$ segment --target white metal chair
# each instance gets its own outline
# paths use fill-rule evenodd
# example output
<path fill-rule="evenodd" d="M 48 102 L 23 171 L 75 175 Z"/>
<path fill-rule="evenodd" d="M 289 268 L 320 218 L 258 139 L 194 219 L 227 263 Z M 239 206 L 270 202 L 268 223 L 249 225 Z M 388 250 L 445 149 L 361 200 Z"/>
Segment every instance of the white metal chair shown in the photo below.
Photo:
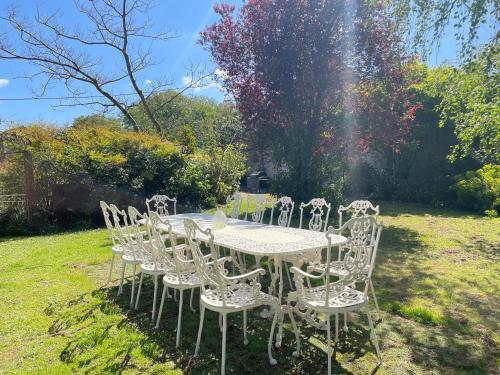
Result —
<path fill-rule="evenodd" d="M 271 211 L 270 225 L 274 224 L 273 223 L 273 219 L 275 207 L 278 211 L 279 209 L 279 214 L 277 218 L 277 225 L 284 227 L 289 227 L 291 222 L 292 217 L 295 204 L 291 197 L 286 196 L 282 196 L 277 200 L 273 203 Z"/>
<path fill-rule="evenodd" d="M 355 200 L 345 207 L 341 204 L 337 210 L 339 217 L 339 227 L 342 227 L 343 221 L 343 213 L 347 212 L 351 214 L 350 218 L 373 216 L 376 220 L 378 217 L 380 212 L 379 205 L 374 206 L 370 201 L 364 200 Z M 381 320 L 380 310 L 379 307 L 373 284 L 370 277 L 370 288 L 377 314 L 377 320 Z M 337 269 L 339 269 L 339 265 L 334 262 L 331 267 L 333 276 L 342 276 L 342 271 Z M 338 262 L 341 262 L 343 247 L 339 247 Z M 347 329 L 347 315 L 344 318 L 344 329 Z M 373 231 L 372 236 L 372 243 L 375 239 L 375 234 Z"/>
<path fill-rule="evenodd" d="M 308 223 L 308 229 L 316 231 L 326 231 L 328 224 L 329 217 L 331 208 L 331 204 L 326 202 L 325 198 L 313 198 L 307 203 L 301 203 L 299 207 L 300 211 L 300 219 L 299 228 L 303 228 L 302 227 L 304 212 L 305 208 L 311 207 L 310 213 L 311 217 Z"/>
<path fill-rule="evenodd" d="M 160 216 L 155 212 L 151 212 L 149 216 L 146 214 L 141 214 L 133 207 L 129 207 L 129 216 L 131 221 L 135 227 L 135 232 L 142 238 L 139 243 L 142 253 L 142 261 L 140 267 L 141 271 L 141 275 L 135 303 L 135 309 L 139 308 L 138 307 L 143 281 L 144 274 L 153 276 L 154 286 L 153 303 L 151 320 L 154 322 L 156 311 L 156 306 L 158 283 L 158 277 L 163 275 L 168 270 L 169 262 L 168 263 L 169 255 L 172 251 L 172 247 L 167 248 L 164 243 L 164 239 L 159 233 L 153 232 L 155 228 L 161 221 Z M 142 232 L 138 222 L 141 220 L 145 223 L 146 231 Z M 178 245 L 178 249 L 186 249 L 186 244 Z M 143 233 L 147 234 L 147 240 L 144 238 Z"/>
<path fill-rule="evenodd" d="M 167 216 L 170 214 L 168 210 L 170 202 L 173 204 L 173 210 L 174 216 L 176 213 L 176 208 L 177 200 L 175 197 L 171 198 L 165 195 L 153 195 L 150 199 L 146 199 L 146 203 L 148 214 L 152 212 L 156 212 L 161 216 Z"/>
<path fill-rule="evenodd" d="M 238 219 L 241 212 L 242 205 L 243 201 L 243 197 L 241 193 L 240 192 L 236 192 L 231 196 L 227 197 L 226 202 L 226 214 L 230 217 L 234 219 Z M 229 208 L 231 202 L 232 204 L 230 212 L 229 210 L 228 212 Z"/>
<path fill-rule="evenodd" d="M 275 211 L 275 207 L 279 212 L 277 219 L 277 225 L 284 227 L 289 227 L 291 222 L 292 217 L 295 204 L 290 196 L 283 196 L 278 199 L 272 204 L 271 212 L 270 225 L 274 224 L 273 223 L 274 209 Z M 290 275 L 288 265 L 283 268 L 285 268 L 289 282 L 290 287 L 293 291 L 293 286 Z M 269 260 L 268 264 L 270 274 L 271 272 L 271 266 Z"/>
<path fill-rule="evenodd" d="M 251 203 L 254 203 L 254 209 L 250 216 L 252 222 L 259 223 L 263 223 L 264 215 L 266 210 L 266 206 L 267 200 L 266 196 L 262 194 L 249 194 L 247 197 L 247 208 L 245 218 L 247 220 L 249 212 L 249 208 L 251 205 Z"/>
<path fill-rule="evenodd" d="M 197 270 L 202 279 L 201 288 L 200 304 L 201 308 L 199 328 L 196 347 L 194 356 L 198 356 L 203 327 L 205 308 L 222 314 L 222 351 L 221 374 L 225 374 L 226 349 L 227 315 L 234 312 L 243 312 L 243 321 L 244 343 L 248 343 L 246 330 L 247 316 L 247 310 L 266 305 L 273 307 L 274 315 L 268 343 L 268 354 L 271 365 L 276 364 L 276 360 L 271 356 L 272 343 L 279 307 L 277 298 L 261 291 L 261 286 L 258 280 L 259 275 L 264 275 L 265 271 L 261 268 L 242 275 L 229 277 L 224 266 L 225 261 L 231 260 L 226 257 L 218 260 L 219 256 L 217 249 L 214 245 L 214 238 L 210 229 L 203 230 L 192 220 L 186 219 L 184 223 L 189 247 L 190 247 Z M 209 263 L 201 250 L 202 241 L 208 245 L 212 258 L 217 261 Z"/>
<path fill-rule="evenodd" d="M 162 238 L 161 233 L 163 231 L 167 233 L 169 237 L 171 245 L 170 249 L 166 248 L 164 242 L 156 240 L 155 242 L 162 250 L 165 255 L 165 273 L 163 277 L 163 291 L 155 329 L 159 327 L 168 287 L 180 292 L 178 311 L 178 319 L 176 337 L 176 348 L 180 345 L 184 290 L 191 290 L 190 303 L 191 310 L 195 311 L 193 307 L 193 291 L 201 286 L 201 279 L 197 273 L 196 268 L 189 249 L 186 245 L 177 245 L 177 237 L 172 231 L 172 227 L 167 218 L 154 217 L 152 214 L 152 229 L 153 233 L 158 239 Z M 159 231 L 160 225 L 166 229 Z"/>
<path fill-rule="evenodd" d="M 112 222 L 112 211 L 108 204 L 104 201 L 100 201 L 100 205 L 103 215 L 106 226 L 109 232 L 110 237 L 112 241 L 112 248 L 111 246 L 112 255 L 108 277 L 108 283 L 110 282 L 114 265 L 115 255 L 121 256 L 123 253 L 123 249 L 121 243 L 120 245 L 120 240 L 118 230 L 114 226 Z"/>
<path fill-rule="evenodd" d="M 130 225 L 125 210 L 119 210 L 115 205 L 111 204 L 110 206 L 115 226 L 119 235 L 120 243 L 123 250 L 121 259 L 122 261 L 122 266 L 119 290 L 117 291 L 119 296 L 123 291 L 124 276 L 126 265 L 128 264 L 132 265 L 133 269 L 132 285 L 130 305 L 132 308 L 134 299 L 135 289 L 136 267 L 141 264 L 142 260 L 141 255 L 142 257 L 141 250 L 133 234 L 133 229 Z"/>
<path fill-rule="evenodd" d="M 291 267 L 297 291 L 288 294 L 288 311 L 296 337 L 297 347 L 294 356 L 300 356 L 300 337 L 294 317 L 294 313 L 303 310 L 318 312 L 326 315 L 326 324 L 319 327 L 327 330 L 328 366 L 328 374 L 331 375 L 331 338 L 330 319 L 331 315 L 335 315 L 335 345 L 338 341 L 338 314 L 366 309 L 371 337 L 380 365 L 382 360 L 377 337 L 368 307 L 368 289 L 375 258 L 377 247 L 371 248 L 371 239 L 373 228 L 376 228 L 377 245 L 382 228 L 373 217 L 362 217 L 349 220 L 342 228 L 338 229 L 329 228 L 326 234 L 328 242 L 326 258 L 327 258 L 326 267 L 320 274 L 312 274 L 295 267 Z M 349 249 L 343 260 L 344 276 L 333 282 L 329 281 L 332 248 L 331 243 L 331 235 L 343 233 L 347 231 L 351 232 L 346 245 Z M 322 280 L 322 285 L 314 287 L 304 285 L 304 278 Z M 356 284 L 364 282 L 363 290 L 356 290 Z"/>

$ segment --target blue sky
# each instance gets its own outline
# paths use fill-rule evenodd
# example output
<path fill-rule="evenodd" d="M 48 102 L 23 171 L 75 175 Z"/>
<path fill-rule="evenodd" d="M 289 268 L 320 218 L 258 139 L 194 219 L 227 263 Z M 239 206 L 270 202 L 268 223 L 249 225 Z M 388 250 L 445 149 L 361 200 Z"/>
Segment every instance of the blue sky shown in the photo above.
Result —
<path fill-rule="evenodd" d="M 166 25 L 180 36 L 165 43 L 157 43 L 154 48 L 155 56 L 163 60 L 160 65 L 152 68 L 139 77 L 141 83 L 163 76 L 172 77 L 180 87 L 186 74 L 186 68 L 191 62 L 195 63 L 199 62 L 213 68 L 209 54 L 197 44 L 198 34 L 205 26 L 217 20 L 213 7 L 214 0 L 159 0 L 152 17 L 154 24 L 159 26 Z M 36 79 L 32 82 L 21 77 L 34 72 L 32 67 L 17 62 L 0 60 L 0 127 L 0 131 L 8 123 L 25 123 L 35 121 L 45 121 L 62 125 L 69 124 L 76 116 L 93 113 L 91 109 L 83 107 L 52 107 L 58 102 L 45 100 L 35 101 L 9 101 L 1 99 L 33 97 L 33 88 L 38 87 L 40 82 Z M 7 3 L 17 5 L 21 13 L 28 17 L 34 15 L 37 5 L 42 10 L 49 13 L 58 9 L 66 25 L 79 23 L 79 16 L 73 7 L 73 1 L 67 0 L 38 1 L 34 0 L 16 0 Z M 445 61 L 455 61 L 457 57 L 457 44 L 449 31 L 442 41 L 440 48 L 430 55 L 428 61 L 432 66 Z M 205 95 L 221 101 L 224 97 L 215 85 L 207 88 L 191 92 L 194 95 Z M 56 85 L 45 96 L 50 97 L 68 96 L 65 87 Z M 480 30 L 480 40 L 487 40 L 490 34 L 488 30 Z M 112 56 L 105 55 L 105 60 L 109 66 L 106 68 L 113 68 Z M 131 92 L 130 86 L 124 82 L 120 88 L 124 92 Z M 0 11 L 4 11 L 7 1 L 0 0 Z M 229 0 L 230 3 L 241 4 L 240 0 Z M 94 94 L 90 89 L 89 94 Z"/>

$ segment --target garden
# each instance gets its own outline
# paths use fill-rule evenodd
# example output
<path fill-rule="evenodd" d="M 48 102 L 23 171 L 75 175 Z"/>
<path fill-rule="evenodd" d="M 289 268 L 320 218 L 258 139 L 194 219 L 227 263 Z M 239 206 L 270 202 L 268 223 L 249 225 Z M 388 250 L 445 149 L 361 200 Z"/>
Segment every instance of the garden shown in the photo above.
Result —
<path fill-rule="evenodd" d="M 260 0 L 211 3 L 208 15 L 190 21 L 202 23 L 187 42 L 160 15 L 190 12 L 189 2 L 171 8 L 150 1 L 98 0 L 38 8 L 30 2 L 0 9 L 0 68 L 13 73 L 0 83 L 0 373 L 303 374 L 343 373 L 364 374 L 492 374 L 500 372 L 500 294 L 500 96 L 498 27 L 500 11 L 495 1 L 314 1 Z M 179 49 L 165 49 L 177 39 L 192 44 L 205 64 L 190 63 L 179 84 L 167 75 L 170 64 L 161 59 Z M 54 111 L 37 120 L 24 121 L 26 108 L 6 107 L 17 100 L 53 103 Z M 3 92 L 18 79 L 29 79 L 34 97 L 13 98 Z M 455 60 L 429 63 L 441 44 L 454 46 Z M 85 109 L 62 124 L 55 118 L 76 107 Z M 61 14 L 73 14 L 78 25 L 69 24 Z M 30 77 L 20 78 L 20 65 L 25 64 Z"/>

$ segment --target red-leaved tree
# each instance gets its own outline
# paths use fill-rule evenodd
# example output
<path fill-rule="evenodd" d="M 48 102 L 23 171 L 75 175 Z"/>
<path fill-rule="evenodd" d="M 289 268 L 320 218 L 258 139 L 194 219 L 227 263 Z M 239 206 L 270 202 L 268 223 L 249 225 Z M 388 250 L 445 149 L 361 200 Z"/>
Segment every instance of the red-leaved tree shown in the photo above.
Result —
<path fill-rule="evenodd" d="M 307 199 L 317 194 L 325 194 L 345 165 L 357 161 L 351 155 L 360 155 L 378 147 L 396 149 L 403 142 L 411 124 L 411 98 L 408 90 L 407 59 L 395 30 L 382 5 L 373 6 L 362 0 L 248 0 L 234 17 L 234 6 L 226 4 L 216 5 L 215 10 L 220 16 L 220 20 L 206 28 L 201 34 L 200 43 L 208 49 L 220 70 L 224 87 L 234 97 L 246 128 L 246 139 L 255 153 L 269 155 L 280 170 L 281 193 L 293 194 L 296 199 Z"/>

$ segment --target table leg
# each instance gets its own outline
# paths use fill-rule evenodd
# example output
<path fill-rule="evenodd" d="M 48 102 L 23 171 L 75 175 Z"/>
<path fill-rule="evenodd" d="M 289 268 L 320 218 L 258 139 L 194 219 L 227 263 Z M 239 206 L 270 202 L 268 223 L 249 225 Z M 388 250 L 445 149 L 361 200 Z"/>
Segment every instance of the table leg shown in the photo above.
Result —
<path fill-rule="evenodd" d="M 278 302 L 280 311 L 278 313 L 279 322 L 278 323 L 278 331 L 276 337 L 276 342 L 275 346 L 278 348 L 281 347 L 282 340 L 283 334 L 283 326 L 284 316 L 282 303 L 283 289 L 283 272 L 282 259 L 276 255 L 274 259 L 276 269 L 275 274 L 278 275 L 279 280 L 278 289 Z"/>

